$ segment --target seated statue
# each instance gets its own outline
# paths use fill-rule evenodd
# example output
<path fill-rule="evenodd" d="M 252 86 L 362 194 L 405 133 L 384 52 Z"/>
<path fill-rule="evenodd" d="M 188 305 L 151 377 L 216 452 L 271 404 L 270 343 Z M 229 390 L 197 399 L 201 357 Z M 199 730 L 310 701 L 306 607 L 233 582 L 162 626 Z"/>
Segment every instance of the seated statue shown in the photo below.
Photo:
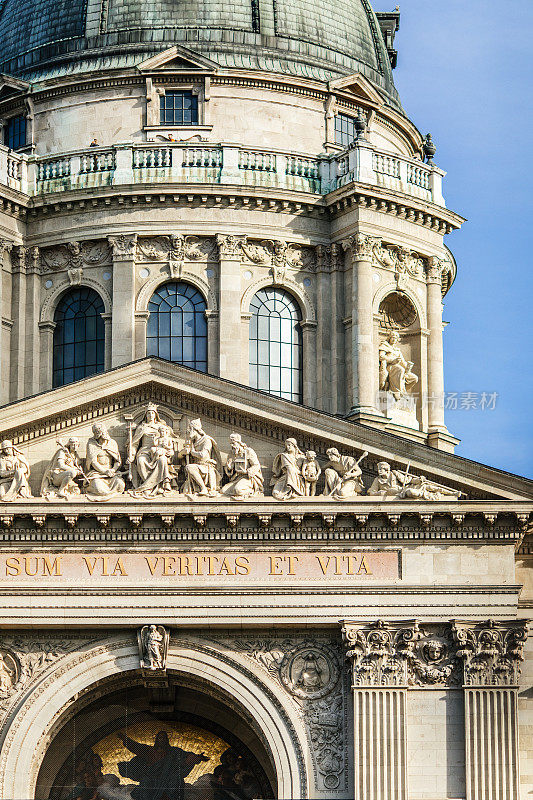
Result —
<path fill-rule="evenodd" d="M 392 470 L 388 462 L 382 461 L 377 464 L 378 475 L 374 480 L 367 492 L 368 496 L 377 496 L 383 499 L 387 497 L 397 497 L 401 491 L 402 487 L 398 480 L 397 473 Z"/>
<path fill-rule="evenodd" d="M 187 432 L 187 438 L 184 448 L 179 452 L 179 457 L 185 461 L 186 480 L 182 488 L 183 493 L 190 496 L 208 496 L 213 497 L 218 496 L 222 469 L 222 463 L 219 449 L 215 440 L 203 431 L 201 420 L 197 419 L 190 421 Z"/>
<path fill-rule="evenodd" d="M 379 345 L 379 388 L 383 391 L 390 391 L 396 400 L 407 394 L 418 381 L 418 376 L 411 371 L 414 362 L 406 361 L 399 347 L 400 337 L 398 331 L 392 331 L 386 340 Z"/>
<path fill-rule="evenodd" d="M 234 433 L 230 435 L 231 450 L 224 467 L 224 473 L 230 481 L 221 488 L 221 493 L 236 500 L 243 500 L 263 493 L 263 478 L 261 466 L 255 451 L 243 442 L 240 434 Z"/>
<path fill-rule="evenodd" d="M 326 451 L 329 461 L 324 467 L 325 477 L 325 482 L 324 495 L 330 496 L 335 499 L 344 499 L 358 495 L 362 493 L 364 488 L 361 476 L 362 472 L 359 466 L 359 462 L 369 454 L 365 452 L 358 461 L 354 457 L 345 455 L 342 456 L 336 448 L 331 448 Z"/>
<path fill-rule="evenodd" d="M 132 468 L 132 478 L 135 489 L 130 493 L 136 497 L 149 498 L 172 491 L 172 482 L 176 480 L 177 476 L 176 470 L 172 463 L 177 443 L 177 439 L 172 429 L 160 419 L 156 405 L 149 403 L 144 418 L 137 428 L 130 442 L 127 462 Z"/>
<path fill-rule="evenodd" d="M 302 473 L 302 466 L 305 459 L 304 453 L 298 448 L 297 441 L 293 438 L 288 438 L 285 442 L 285 450 L 276 456 L 273 463 L 272 477 L 270 483 L 273 488 L 271 493 L 275 499 L 284 500 L 305 496 L 305 482 Z"/>
<path fill-rule="evenodd" d="M 67 499 L 80 494 L 79 481 L 85 479 L 78 454 L 79 440 L 75 437 L 70 437 L 65 445 L 58 441 L 59 447 L 56 451 L 43 476 L 40 495 L 48 499 L 60 498 Z"/>
<path fill-rule="evenodd" d="M 121 465 L 121 459 L 117 442 L 110 437 L 104 423 L 95 423 L 92 427 L 93 436 L 88 440 L 85 466 L 87 483 L 86 495 L 89 500 L 96 501 L 108 500 L 117 494 L 123 494 L 125 487 L 125 483 L 119 472 Z"/>
<path fill-rule="evenodd" d="M 0 500 L 7 502 L 20 498 L 26 499 L 32 496 L 28 481 L 30 470 L 28 462 L 20 450 L 16 448 L 10 440 L 5 440 L 0 443 Z"/>

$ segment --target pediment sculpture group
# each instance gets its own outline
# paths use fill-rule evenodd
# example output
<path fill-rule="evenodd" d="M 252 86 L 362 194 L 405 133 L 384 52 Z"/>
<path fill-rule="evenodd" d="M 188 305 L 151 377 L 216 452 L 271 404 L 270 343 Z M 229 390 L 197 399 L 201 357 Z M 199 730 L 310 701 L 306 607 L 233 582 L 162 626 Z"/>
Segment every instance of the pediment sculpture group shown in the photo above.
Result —
<path fill-rule="evenodd" d="M 178 494 L 190 499 L 209 498 L 243 500 L 266 495 L 262 467 L 255 451 L 243 441 L 240 434 L 232 433 L 229 438 L 230 451 L 223 462 L 217 442 L 205 432 L 200 418 L 189 421 L 185 443 L 181 444 L 172 428 L 161 419 L 156 405 L 149 404 L 139 425 L 129 422 L 126 458 L 122 458 L 117 441 L 110 436 L 104 424 L 97 421 L 92 427 L 92 436 L 88 439 L 85 461 L 79 456 L 80 441 L 73 436 L 58 446 L 43 475 L 40 496 L 52 500 L 84 497 L 91 501 L 105 501 L 127 493 L 134 498 L 149 499 Z M 333 446 L 326 451 L 328 462 L 321 467 L 314 451 L 301 452 L 295 438 L 286 438 L 283 451 L 274 457 L 270 484 L 272 497 L 280 501 L 317 496 L 337 500 L 353 499 L 365 492 L 360 464 L 367 456 L 366 452 L 358 459 L 350 455 L 343 455 Z M 431 500 L 459 499 L 461 493 L 419 476 L 392 469 L 388 462 L 379 462 L 377 476 L 365 493 L 380 499 Z M 32 497 L 29 482 L 30 466 L 22 452 L 9 440 L 0 442 L 0 501 L 8 502 Z M 318 484 L 323 476 L 322 490 L 318 493 Z"/>

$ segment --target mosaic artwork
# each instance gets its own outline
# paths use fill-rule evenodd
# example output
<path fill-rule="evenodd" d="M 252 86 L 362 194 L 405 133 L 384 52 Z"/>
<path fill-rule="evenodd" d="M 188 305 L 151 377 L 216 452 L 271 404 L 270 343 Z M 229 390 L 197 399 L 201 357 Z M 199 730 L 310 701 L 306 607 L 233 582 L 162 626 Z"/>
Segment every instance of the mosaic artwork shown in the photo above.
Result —
<path fill-rule="evenodd" d="M 73 784 L 62 793 L 62 800 L 251 800 L 261 796 L 260 784 L 246 759 L 220 737 L 199 727 L 185 723 L 150 720 L 137 723 L 115 731 L 85 751 L 76 755 L 73 766 Z"/>

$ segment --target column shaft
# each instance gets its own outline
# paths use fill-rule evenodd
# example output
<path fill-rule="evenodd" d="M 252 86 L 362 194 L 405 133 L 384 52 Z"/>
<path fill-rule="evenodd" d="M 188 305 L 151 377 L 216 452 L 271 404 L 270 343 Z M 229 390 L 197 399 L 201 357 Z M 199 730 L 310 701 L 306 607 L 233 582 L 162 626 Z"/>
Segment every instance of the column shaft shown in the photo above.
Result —
<path fill-rule="evenodd" d="M 446 431 L 444 420 L 444 385 L 443 362 L 443 349 L 442 298 L 441 279 L 442 271 L 441 262 L 436 259 L 430 259 L 427 278 L 427 311 L 429 335 L 427 351 L 428 357 L 428 416 L 429 432 Z"/>
<path fill-rule="evenodd" d="M 517 690 L 512 688 L 493 688 L 478 687 L 465 689 L 465 735 L 466 759 L 467 800 L 519 800 L 518 749 Z"/>
<path fill-rule="evenodd" d="M 12 336 L 12 351 L 10 383 L 11 384 L 10 399 L 14 401 L 24 396 L 25 339 L 26 335 L 25 305 L 26 295 L 26 247 L 18 246 L 12 262 L 12 273 L 13 277 L 12 290 L 12 308 L 11 313 L 13 321 Z"/>
<path fill-rule="evenodd" d="M 353 693 L 354 701 L 354 752 L 355 774 L 355 800 L 404 800 L 407 796 L 406 744 L 406 693 L 405 689 L 389 688 L 378 689 L 370 688 L 356 688 Z"/>

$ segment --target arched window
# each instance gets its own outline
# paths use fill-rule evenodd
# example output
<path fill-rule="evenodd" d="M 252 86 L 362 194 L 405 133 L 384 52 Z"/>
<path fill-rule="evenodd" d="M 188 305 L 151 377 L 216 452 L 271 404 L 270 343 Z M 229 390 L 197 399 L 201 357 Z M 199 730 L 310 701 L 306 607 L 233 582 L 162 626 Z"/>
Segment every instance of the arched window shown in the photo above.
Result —
<path fill-rule="evenodd" d="M 182 282 L 169 282 L 160 286 L 153 295 L 148 305 L 149 316 L 147 327 L 147 355 L 160 357 L 205 372 L 207 371 L 207 344 L 206 303 L 199 291 L 189 284 Z"/>
<path fill-rule="evenodd" d="M 62 296 L 55 310 L 54 319 L 56 326 L 54 330 L 53 361 L 53 386 L 58 387 L 100 372 L 104 371 L 105 337 L 105 326 L 101 315 L 104 311 L 104 304 L 97 292 L 90 288 L 82 287 L 72 289 Z"/>
<path fill-rule="evenodd" d="M 250 304 L 251 315 L 249 333 L 250 386 L 260 389 L 274 395 L 297 402 L 302 402 L 302 339 L 300 323 L 301 317 L 300 309 L 292 297 L 285 291 L 274 287 L 262 289 L 255 294 Z"/>

